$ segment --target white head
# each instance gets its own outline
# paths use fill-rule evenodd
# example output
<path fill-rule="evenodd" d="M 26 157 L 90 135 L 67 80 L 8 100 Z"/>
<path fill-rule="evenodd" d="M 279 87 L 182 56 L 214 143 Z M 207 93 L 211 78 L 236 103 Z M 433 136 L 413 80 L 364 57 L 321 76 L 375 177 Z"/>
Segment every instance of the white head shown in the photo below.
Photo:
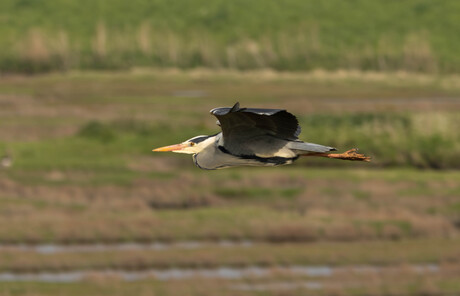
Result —
<path fill-rule="evenodd" d="M 196 136 L 183 142 L 179 144 L 172 145 L 158 148 L 152 151 L 159 152 L 165 152 L 169 151 L 177 153 L 195 154 L 200 152 L 215 141 L 215 136 L 199 135 L 201 136 Z"/>

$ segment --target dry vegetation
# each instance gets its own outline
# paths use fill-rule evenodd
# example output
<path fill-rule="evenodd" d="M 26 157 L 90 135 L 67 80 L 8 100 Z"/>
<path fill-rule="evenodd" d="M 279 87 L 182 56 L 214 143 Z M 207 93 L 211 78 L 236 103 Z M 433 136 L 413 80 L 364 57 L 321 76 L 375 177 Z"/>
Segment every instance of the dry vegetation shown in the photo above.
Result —
<path fill-rule="evenodd" d="M 459 43 L 454 37 L 457 31 L 458 4 L 451 1 L 443 1 L 435 4 L 422 0 L 412 0 L 390 5 L 383 1 L 371 1 L 359 0 L 352 3 L 334 0 L 322 4 L 315 1 L 270 1 L 254 0 L 244 5 L 236 2 L 216 0 L 211 3 L 199 0 L 181 1 L 173 5 L 166 1 L 135 0 L 130 3 L 118 0 L 101 0 L 89 2 L 83 5 L 61 0 L 53 0 L 46 2 L 3 0 L 0 4 L 0 19 L 3 25 L 0 37 L 2 48 L 0 55 L 0 71 L 4 73 L 18 72 L 33 73 L 48 71 L 66 71 L 70 69 L 125 69 L 135 66 L 192 68 L 201 67 L 216 69 L 272 69 L 290 71 L 321 69 L 352 69 L 382 71 L 402 70 L 412 72 L 437 73 L 459 73 L 459 62 L 457 55 Z"/>
<path fill-rule="evenodd" d="M 347 171 L 334 169 L 311 172 L 306 174 L 299 170 L 279 169 L 288 176 L 271 173 L 259 175 L 262 171 L 236 171 L 218 172 L 215 176 L 188 173 L 167 175 L 156 180 L 138 179 L 127 185 L 106 185 L 80 186 L 89 178 L 96 178 L 90 174 L 54 171 L 44 174 L 45 179 L 38 178 L 37 182 L 44 182 L 48 185 L 21 184 L 16 181 L 1 181 L 0 186 L 4 195 L 1 203 L 2 223 L 8 223 L 9 227 L 0 230 L 0 236 L 4 242 L 37 242 L 44 241 L 68 243 L 96 241 L 139 241 L 201 239 L 209 240 L 230 239 L 250 239 L 268 241 L 307 241 L 330 240 L 346 241 L 353 240 L 398 239 L 410 237 L 453 237 L 457 234 L 458 212 L 458 174 L 428 173 L 395 170 L 393 177 L 376 172 L 359 170 L 346 177 L 341 177 Z M 408 172 L 414 174 L 418 180 L 398 180 Z M 34 174 L 16 176 L 19 181 L 34 178 Z M 23 227 L 24 219 L 31 222 L 27 228 Z M 71 179 L 74 184 L 59 184 Z M 106 182 L 118 179 L 108 176 Z"/>
<path fill-rule="evenodd" d="M 51 254 L 43 254 L 27 251 L 10 249 L 0 251 L 0 271 L 8 271 L 16 273 L 47 271 L 53 272 L 82 270 L 99 271 L 106 269 L 135 271 L 140 270 L 182 268 L 187 269 L 204 268 L 260 266 L 264 267 L 291 266 L 358 266 L 392 266 L 404 263 L 408 264 L 447 263 L 455 265 L 460 263 L 459 239 L 425 239 L 402 240 L 397 242 L 392 241 L 352 242 L 324 242 L 305 244 L 292 242 L 288 243 L 272 244 L 258 243 L 246 246 L 224 247 L 210 245 L 199 248 L 191 248 L 155 250 L 124 250 L 100 252 L 96 251 L 84 252 L 66 252 Z"/>
<path fill-rule="evenodd" d="M 440 69 L 439 62 L 426 33 L 422 31 L 410 32 L 399 41 L 384 34 L 374 44 L 370 43 L 359 50 L 351 48 L 340 53 L 334 53 L 334 62 L 328 62 L 323 50 L 330 45 L 321 44 L 321 37 L 317 26 L 304 26 L 293 32 L 280 32 L 274 35 L 267 35 L 256 38 L 246 37 L 234 42 L 224 44 L 209 33 L 197 31 L 185 35 L 167 30 L 156 30 L 148 21 L 144 21 L 136 29 L 128 30 L 111 29 L 103 22 L 97 23 L 93 29 L 89 48 L 84 51 L 78 47 L 79 37 L 70 37 L 68 32 L 62 29 L 57 32 L 47 32 L 39 27 L 32 27 L 15 41 L 12 47 L 18 49 L 11 62 L 5 65 L 6 69 L 13 72 L 38 72 L 54 70 L 66 70 L 78 68 L 103 68 L 112 69 L 127 68 L 138 65 L 187 68 L 201 67 L 216 69 L 266 69 L 289 70 L 310 70 L 315 68 L 372 70 L 379 71 L 392 71 L 399 70 L 411 72 L 438 73 Z"/>

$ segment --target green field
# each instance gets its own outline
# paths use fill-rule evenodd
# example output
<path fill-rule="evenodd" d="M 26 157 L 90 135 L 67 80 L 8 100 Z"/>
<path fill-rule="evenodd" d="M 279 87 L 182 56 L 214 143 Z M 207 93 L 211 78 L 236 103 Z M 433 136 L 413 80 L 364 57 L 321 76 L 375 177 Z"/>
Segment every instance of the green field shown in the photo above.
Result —
<path fill-rule="evenodd" d="M 458 26 L 460 15 L 460 4 L 456 1 L 443 0 L 434 2 L 427 0 L 393 1 L 346 1 L 336 0 L 321 2 L 312 0 L 304 1 L 255 0 L 247 1 L 166 1 L 135 0 L 127 2 L 119 0 L 75 1 L 55 0 L 49 1 L 17 0 L 3 0 L 0 4 L 0 72 L 38 72 L 54 70 L 83 69 L 115 69 L 137 67 L 217 68 L 246 69 L 270 68 L 278 70 L 347 69 L 386 71 L 402 70 L 411 72 L 442 73 L 458 73 L 460 69 Z"/>
<path fill-rule="evenodd" d="M 269 71 L 246 72 L 201 70 L 187 71 L 136 70 L 128 72 L 77 72 L 31 76 L 7 76 L 0 80 L 0 156 L 7 152 L 13 159 L 13 167 L 0 169 L 0 275 L 7 273 L 21 275 L 47 273 L 86 272 L 82 282 L 71 283 L 24 281 L 0 282 L 0 295 L 305 295 L 443 295 L 459 293 L 460 257 L 460 176 L 459 147 L 460 109 L 458 77 L 350 72 L 277 73 Z M 296 114 L 304 130 L 300 139 L 337 147 L 341 151 L 356 147 L 374 159 L 369 164 L 316 158 L 299 159 L 294 165 L 275 168 L 239 168 L 216 171 L 203 171 L 194 166 L 190 156 L 151 152 L 153 148 L 180 142 L 195 135 L 215 133 L 219 129 L 208 110 L 218 106 L 230 106 L 238 100 L 242 106 L 285 108 Z M 186 271 L 226 268 L 242 269 L 251 267 L 265 268 L 271 271 L 266 276 L 246 275 L 240 278 L 212 279 L 197 275 L 188 278 L 164 280 L 152 277 L 129 283 L 111 272 Z M 324 266 L 343 269 L 331 275 L 322 277 L 277 270 L 290 266 Z M 99 245 L 113 246 L 134 243 L 146 246 L 154 242 L 166 244 L 166 249 L 93 249 Z M 60 246 L 68 251 L 46 253 L 34 251 L 34 245 L 46 249 L 48 244 Z M 436 271 L 422 273 L 415 267 L 428 264 L 436 267 Z M 370 272 L 353 272 L 356 266 L 371 266 Z M 72 248 L 82 245 L 94 248 L 83 252 Z M 182 243 L 193 247 L 176 247 Z"/>
<path fill-rule="evenodd" d="M 2 135 L 4 140 L 17 156 L 16 168 L 28 169 L 101 169 L 113 176 L 113 170 L 123 171 L 117 178 L 133 178 L 137 173 L 127 169 L 127 165 L 135 158 L 151 156 L 151 148 L 184 140 L 198 134 L 214 134 L 218 129 L 212 117 L 206 113 L 215 106 L 232 105 L 239 100 L 243 106 L 253 106 L 262 103 L 268 107 L 282 107 L 295 110 L 304 132 L 301 139 L 336 147 L 341 151 L 357 147 L 374 158 L 373 167 L 401 167 L 459 169 L 460 135 L 459 101 L 455 98 L 460 92 L 457 77 L 379 74 L 361 74 L 350 72 L 280 75 L 270 72 L 257 72 L 240 75 L 236 72 L 195 71 L 185 74 L 157 71 L 141 71 L 132 73 L 51 75 L 25 79 L 12 76 L 0 81 L 0 91 L 5 93 L 3 100 Z M 352 163 L 310 158 L 299 165 L 347 166 Z M 183 156 L 180 161 L 189 161 Z"/>

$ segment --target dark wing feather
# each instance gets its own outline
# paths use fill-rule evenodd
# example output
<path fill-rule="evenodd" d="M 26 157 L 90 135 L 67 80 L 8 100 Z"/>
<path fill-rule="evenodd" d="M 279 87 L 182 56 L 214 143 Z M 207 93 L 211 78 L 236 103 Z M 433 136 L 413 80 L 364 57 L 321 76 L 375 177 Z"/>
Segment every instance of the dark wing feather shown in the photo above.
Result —
<path fill-rule="evenodd" d="M 264 137 L 273 141 L 273 138 L 283 140 L 296 140 L 301 131 L 295 116 L 285 110 L 275 109 L 240 108 L 238 102 L 231 108 L 216 108 L 210 111 L 218 120 L 222 129 L 224 140 L 224 146 L 230 150 L 244 150 L 243 146 L 253 144 L 256 140 L 263 146 Z"/>

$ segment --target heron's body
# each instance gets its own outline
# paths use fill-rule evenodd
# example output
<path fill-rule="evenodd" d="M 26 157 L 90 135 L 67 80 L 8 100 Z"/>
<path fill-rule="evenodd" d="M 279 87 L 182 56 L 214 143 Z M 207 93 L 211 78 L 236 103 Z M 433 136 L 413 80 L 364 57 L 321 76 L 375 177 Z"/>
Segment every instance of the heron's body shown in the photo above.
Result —
<path fill-rule="evenodd" d="M 301 156 L 323 156 L 333 158 L 368 161 L 368 158 L 351 150 L 344 154 L 329 154 L 336 148 L 311 143 L 303 142 L 298 139 L 301 129 L 295 116 L 284 110 L 276 109 L 262 109 L 240 108 L 238 103 L 231 108 L 226 107 L 213 109 L 210 113 L 218 118 L 218 124 L 222 127 L 222 132 L 212 136 L 198 136 L 190 139 L 180 144 L 159 148 L 153 151 L 170 151 L 181 153 L 193 154 L 194 163 L 200 168 L 211 170 L 243 165 L 250 166 L 277 166 L 291 163 Z"/>
<path fill-rule="evenodd" d="M 193 155 L 194 163 L 200 168 L 209 170 L 225 168 L 238 165 L 261 166 L 275 166 L 279 165 L 290 164 L 299 157 L 293 150 L 285 147 L 288 142 L 286 141 L 275 139 L 271 140 L 285 142 L 282 149 L 277 151 L 270 149 L 271 145 L 264 145 L 267 149 L 258 152 L 254 151 L 249 154 L 233 154 L 225 148 L 224 141 L 222 133 L 219 134 L 209 137 L 204 144 L 208 144 L 200 152 Z"/>

